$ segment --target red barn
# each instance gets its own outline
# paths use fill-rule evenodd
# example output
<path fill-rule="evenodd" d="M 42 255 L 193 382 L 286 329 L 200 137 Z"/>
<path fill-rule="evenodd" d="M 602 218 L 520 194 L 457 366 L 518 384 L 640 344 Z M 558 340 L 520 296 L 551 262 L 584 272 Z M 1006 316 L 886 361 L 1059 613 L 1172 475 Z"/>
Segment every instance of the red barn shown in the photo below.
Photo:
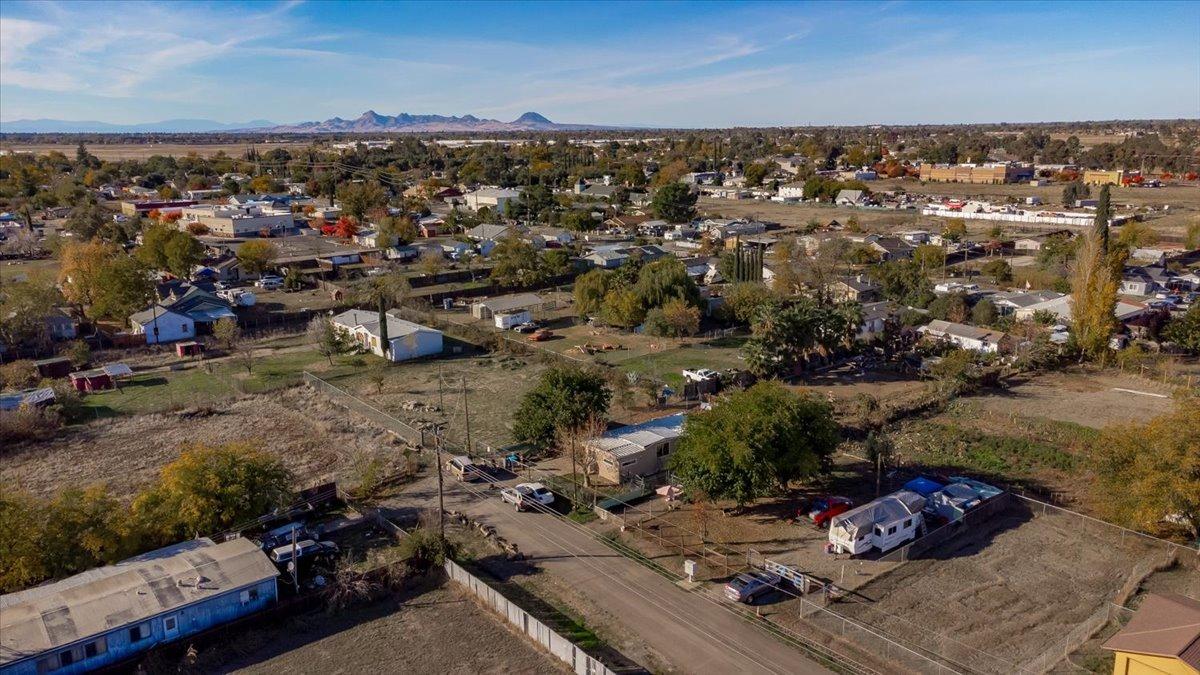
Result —
<path fill-rule="evenodd" d="M 69 375 L 72 386 L 78 391 L 83 392 L 90 392 L 111 389 L 115 388 L 115 384 L 111 375 L 103 369 L 94 369 L 94 370 L 74 372 Z"/>

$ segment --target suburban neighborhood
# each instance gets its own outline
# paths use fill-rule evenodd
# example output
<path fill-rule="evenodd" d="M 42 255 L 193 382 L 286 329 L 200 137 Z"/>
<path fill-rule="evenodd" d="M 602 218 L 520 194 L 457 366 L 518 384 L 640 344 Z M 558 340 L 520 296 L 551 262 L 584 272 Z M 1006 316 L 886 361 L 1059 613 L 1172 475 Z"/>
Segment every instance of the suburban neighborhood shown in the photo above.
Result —
<path fill-rule="evenodd" d="M 1012 18 L 1004 5 L 769 5 L 749 3 L 639 4 L 640 21 L 661 28 L 662 53 L 636 61 L 605 48 L 558 47 L 546 20 L 594 27 L 593 44 L 610 5 L 458 4 L 239 3 L 248 23 L 235 27 L 208 5 L 144 3 L 145 24 L 187 18 L 229 42 L 180 42 L 205 55 L 173 65 L 173 86 L 142 90 L 144 64 L 98 71 L 89 24 L 110 25 L 109 3 L 5 4 L 0 121 L 0 675 L 91 672 L 950 673 L 1200 674 L 1200 98 L 1171 114 L 1140 98 L 1121 108 L 1082 94 L 1061 114 L 1002 106 L 984 115 L 956 96 L 909 113 L 908 92 L 875 91 L 878 109 L 862 110 L 856 62 L 810 108 L 790 109 L 774 79 L 829 54 L 793 56 L 791 43 L 828 39 L 802 30 L 751 43 L 714 34 L 678 43 L 683 18 L 722 29 L 783 9 L 836 33 L 833 14 L 866 25 L 872 11 L 936 25 Z M 1097 21 L 1166 31 L 1187 95 L 1200 95 L 1200 14 L 1184 3 L 1151 3 L 1162 17 L 1096 7 Z M 381 112 L 472 99 L 478 114 L 351 113 L 354 98 L 312 94 L 364 73 L 423 72 L 403 99 L 378 75 Z M 47 117 L 43 96 L 80 119 L 134 119 L 105 108 L 130 98 L 180 113 L 165 123 L 70 122 Z M 432 63 L 444 50 L 491 55 L 491 82 L 461 83 L 472 67 Z M 409 46 L 380 41 L 401 15 L 434 23 Z M 235 106 L 222 119 L 278 118 L 291 122 L 208 122 L 171 101 Z M 500 101 L 522 97 L 556 119 L 586 119 L 572 101 L 581 96 L 607 124 L 561 123 Z M 885 75 L 916 89 L 961 67 L 949 56 L 927 73 Z M 1052 3 L 1036 11 L 1074 17 L 1068 33 L 1100 41 L 1076 6 Z M 386 60 L 344 50 L 342 28 L 373 36 Z M 78 55 L 50 45 L 51 18 L 81 35 Z M 255 96 L 213 69 L 246 58 Z M 762 95 L 774 114 L 707 104 Z M 466 11 L 488 25 L 450 35 L 443 27 Z M 78 68 L 52 87 L 40 60 Z M 1041 89 L 1004 77 L 1005 92 L 1026 101 Z M 1130 89 L 1144 86 L 1121 66 L 1103 75 Z M 1040 69 L 1078 76 L 1080 66 L 1066 58 Z M 137 55 L 151 33 L 119 31 Z M 643 32 L 612 28 L 642 54 Z M 182 59 L 172 51 L 143 54 L 146 65 Z M 280 58 L 277 81 L 253 64 Z M 745 58 L 762 69 L 722 74 Z M 88 77 L 97 101 L 75 98 Z M 513 81 L 511 51 L 527 59 Z"/>

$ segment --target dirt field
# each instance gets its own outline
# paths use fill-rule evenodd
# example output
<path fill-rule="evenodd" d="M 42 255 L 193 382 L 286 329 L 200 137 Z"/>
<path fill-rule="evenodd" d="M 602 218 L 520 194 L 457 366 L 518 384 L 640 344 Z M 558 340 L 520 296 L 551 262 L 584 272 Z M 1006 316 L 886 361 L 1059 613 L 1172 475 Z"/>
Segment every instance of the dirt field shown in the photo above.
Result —
<path fill-rule="evenodd" d="M 227 663 L 205 667 L 206 672 L 269 673 L 455 673 L 464 675 L 478 673 L 569 673 L 561 663 L 521 636 L 451 583 L 403 599 L 384 601 L 370 607 L 330 616 L 322 614 L 309 616 L 295 630 Z M 236 653 L 242 645 L 236 643 L 229 648 Z"/>
<path fill-rule="evenodd" d="M 294 149 L 308 147 L 312 142 L 296 142 L 276 141 L 268 143 L 184 144 L 103 144 L 94 143 L 86 145 L 89 153 L 103 160 L 144 159 L 154 155 L 174 156 L 179 157 L 193 153 L 202 157 L 210 157 L 222 152 L 231 157 L 241 158 L 247 150 L 254 148 L 263 153 L 275 148 Z M 55 144 L 47 143 L 33 144 L 3 143 L 0 148 L 17 152 L 28 152 L 38 154 L 47 154 L 56 150 L 72 157 L 77 144 Z"/>
<path fill-rule="evenodd" d="M 1170 387 L 1141 378 L 1113 372 L 1095 374 L 1081 373 L 1056 373 L 1041 375 L 1011 387 L 1001 395 L 987 395 L 970 398 L 984 410 L 1002 415 L 1034 416 L 1097 428 L 1116 423 L 1135 420 L 1146 420 L 1168 412 L 1172 405 Z"/>
<path fill-rule="evenodd" d="M 882 628 L 905 641 L 946 654 L 983 672 L 1012 672 L 1060 644 L 1071 631 L 1115 598 L 1130 576 L 1148 573 L 1148 561 L 1163 557 L 1163 550 L 1112 534 L 1081 532 L 1078 520 L 1065 516 L 1031 516 L 1018 509 L 992 518 L 981 528 L 928 553 L 928 558 L 911 561 L 859 588 L 853 597 L 835 607 L 839 613 Z"/>
<path fill-rule="evenodd" d="M 294 472 L 301 487 L 336 478 L 355 483 L 356 467 L 377 454 L 387 463 L 401 460 L 402 450 L 393 437 L 356 419 L 350 419 L 306 388 L 299 387 L 272 394 L 235 398 L 209 414 L 189 415 L 187 411 L 120 417 L 69 428 L 55 440 L 24 447 L 4 456 L 0 468 L 0 484 L 20 487 L 40 495 L 50 495 L 67 487 L 80 487 L 105 482 L 114 496 L 130 497 L 140 488 L 154 479 L 163 466 L 177 458 L 183 445 L 189 442 L 220 443 L 238 441 L 256 442 L 266 453 L 278 456 Z"/>
<path fill-rule="evenodd" d="M 930 227 L 937 222 L 937 218 L 920 216 L 918 212 L 913 210 L 904 211 L 837 207 L 831 205 L 793 204 L 754 200 L 726 200 L 705 197 L 699 200 L 698 207 L 701 217 L 751 218 L 780 223 L 785 228 L 798 228 L 813 219 L 823 225 L 835 219 L 844 224 L 853 216 L 866 230 L 889 231 L 895 229 L 914 229 L 920 227 Z"/>

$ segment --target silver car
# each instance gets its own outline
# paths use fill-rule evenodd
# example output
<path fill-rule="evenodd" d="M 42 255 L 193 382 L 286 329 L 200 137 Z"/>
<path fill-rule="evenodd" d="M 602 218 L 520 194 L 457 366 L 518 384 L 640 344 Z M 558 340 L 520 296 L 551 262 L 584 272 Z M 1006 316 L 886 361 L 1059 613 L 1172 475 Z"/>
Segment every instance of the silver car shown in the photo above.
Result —
<path fill-rule="evenodd" d="M 778 575 L 763 571 L 754 571 L 738 575 L 725 585 L 725 596 L 732 601 L 752 604 L 757 600 L 774 591 L 780 585 L 782 578 Z"/>

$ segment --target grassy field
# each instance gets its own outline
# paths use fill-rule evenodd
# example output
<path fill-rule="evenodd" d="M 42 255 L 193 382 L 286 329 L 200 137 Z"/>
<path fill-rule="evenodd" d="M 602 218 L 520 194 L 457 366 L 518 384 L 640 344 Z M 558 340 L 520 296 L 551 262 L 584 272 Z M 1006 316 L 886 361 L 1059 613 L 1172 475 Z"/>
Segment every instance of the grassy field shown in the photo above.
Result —
<path fill-rule="evenodd" d="M 60 264 L 58 259 L 53 258 L 32 260 L 18 260 L 0 261 L 0 284 L 18 280 L 48 279 L 52 280 L 57 277 Z"/>

